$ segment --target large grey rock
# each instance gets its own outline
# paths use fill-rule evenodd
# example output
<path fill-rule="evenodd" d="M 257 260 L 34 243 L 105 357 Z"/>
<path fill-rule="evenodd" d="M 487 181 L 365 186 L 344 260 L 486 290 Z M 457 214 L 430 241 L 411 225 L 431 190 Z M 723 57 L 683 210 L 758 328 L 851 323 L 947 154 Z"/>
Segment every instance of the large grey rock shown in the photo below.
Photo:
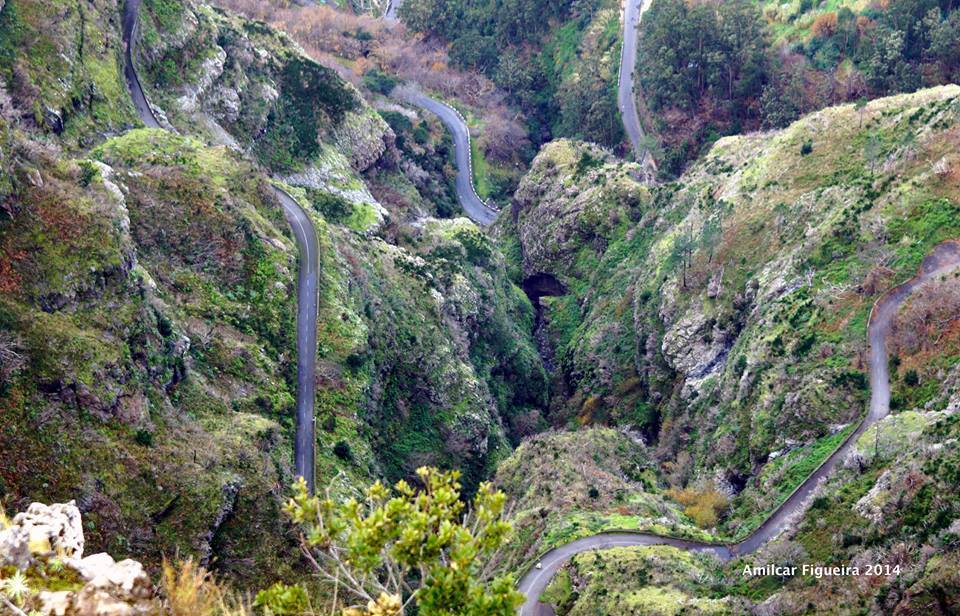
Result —
<path fill-rule="evenodd" d="M 117 563 L 109 554 L 100 553 L 81 559 L 68 559 L 64 564 L 79 574 L 87 583 L 77 591 L 45 591 L 38 594 L 39 612 L 45 616 L 148 616 L 163 613 L 160 603 L 156 598 L 156 592 L 141 564 L 129 559 Z"/>
<path fill-rule="evenodd" d="M 117 562 L 107 553 L 98 553 L 79 560 L 68 561 L 67 565 L 77 571 L 83 579 L 88 582 L 87 587 L 109 593 L 110 595 L 123 601 L 136 601 L 150 598 L 154 592 L 151 582 L 141 563 L 130 559 Z"/>

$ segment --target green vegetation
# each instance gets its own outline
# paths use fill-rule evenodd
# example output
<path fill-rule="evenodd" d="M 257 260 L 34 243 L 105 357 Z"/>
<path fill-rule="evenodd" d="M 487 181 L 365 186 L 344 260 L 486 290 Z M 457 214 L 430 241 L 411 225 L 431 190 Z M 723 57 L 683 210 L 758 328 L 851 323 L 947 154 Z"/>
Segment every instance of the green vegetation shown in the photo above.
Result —
<path fill-rule="evenodd" d="M 847 434 L 828 435 L 825 426 L 858 422 L 868 398 L 867 376 L 858 360 L 865 348 L 867 318 L 875 298 L 912 274 L 937 242 L 960 235 L 954 210 L 957 194 L 945 175 L 930 174 L 931 165 L 947 154 L 945 131 L 956 122 L 956 88 L 949 87 L 872 102 L 861 111 L 849 106 L 827 110 L 776 134 L 724 139 L 679 181 L 647 191 L 630 177 L 631 166 L 613 160 L 585 145 L 561 140 L 544 147 L 517 193 L 517 223 L 503 226 L 522 246 L 517 267 L 526 273 L 543 272 L 555 276 L 568 291 L 565 296 L 540 299 L 562 386 L 572 394 L 552 406 L 545 420 L 555 427 L 573 428 L 583 424 L 631 425 L 656 447 L 661 479 L 669 487 L 700 489 L 696 479 L 719 472 L 742 494 L 717 521 L 722 534 L 742 536 L 763 519 Z M 924 361 L 914 387 L 895 377 L 894 390 L 906 407 L 931 402 L 941 388 L 935 374 L 951 368 L 958 350 L 952 341 L 924 352 L 944 358 Z M 889 254 L 888 271 L 878 267 L 882 254 Z M 778 450 L 792 452 L 773 460 L 768 455 Z M 811 143 L 810 153 L 801 154 L 802 144 Z M 870 161 L 888 160 L 884 169 Z M 799 219 L 819 221 L 802 227 Z M 911 158 L 896 158 L 909 148 Z M 900 368 L 901 378 L 914 364 Z"/>
<path fill-rule="evenodd" d="M 421 190 L 434 206 L 437 216 L 444 218 L 452 217 L 460 211 L 455 191 L 456 170 L 452 163 L 453 157 L 453 144 L 449 134 L 438 121 L 433 126 L 427 121 L 422 120 L 415 122 L 401 113 L 381 111 L 380 114 L 393 130 L 396 135 L 396 144 L 402 154 L 427 172 L 428 176 Z"/>
<path fill-rule="evenodd" d="M 587 552 L 574 556 L 549 585 L 543 596 L 555 606 L 558 616 L 585 616 L 593 614 L 639 614 L 661 616 L 672 616 L 691 612 L 699 614 L 723 614 L 736 613 L 744 604 L 713 596 L 709 588 L 719 582 L 720 574 L 716 562 L 707 556 L 697 556 L 671 547 L 658 546 L 641 548 L 616 548 Z"/>
<path fill-rule="evenodd" d="M 389 95 L 398 82 L 396 78 L 390 76 L 376 69 L 373 69 L 364 73 L 363 80 L 366 87 L 375 92 L 385 95 Z"/>
<path fill-rule="evenodd" d="M 660 135 L 660 170 L 673 177 L 719 137 L 761 127 L 784 127 L 806 113 L 831 105 L 955 82 L 960 65 L 960 14 L 952 4 L 923 0 L 908 0 L 880 6 L 861 2 L 736 2 L 713 5 L 689 5 L 677 0 L 655 0 L 641 22 L 638 70 L 645 100 L 655 115 L 654 122 Z"/>
<path fill-rule="evenodd" d="M 400 6 L 400 17 L 411 29 L 440 35 L 451 42 L 450 57 L 454 65 L 481 71 L 510 93 L 513 102 L 520 106 L 526 115 L 531 141 L 538 145 L 553 137 L 566 136 L 584 138 L 610 146 L 617 145 L 624 137 L 616 106 L 616 88 L 619 59 L 620 22 L 618 5 L 610 0 L 588 0 L 584 2 L 553 0 L 546 2 L 523 0 L 506 5 L 491 1 L 473 2 L 429 0 L 412 0 Z"/>
<path fill-rule="evenodd" d="M 643 449 L 615 430 L 600 428 L 584 428 L 577 431 L 539 435 L 525 441 L 498 468 L 493 482 L 507 494 L 514 508 L 513 520 L 515 532 L 504 551 L 504 566 L 513 571 L 521 571 L 532 564 L 537 555 L 576 539 L 607 530 L 642 530 L 675 536 L 709 539 L 710 535 L 690 524 L 661 493 L 654 464 Z"/>
<path fill-rule="evenodd" d="M 513 616 L 523 599 L 509 577 L 486 575 L 486 563 L 497 551 L 510 531 L 510 525 L 502 519 L 507 498 L 486 483 L 479 485 L 468 512 L 460 496 L 459 474 L 423 467 L 415 472 L 422 487 L 416 490 L 404 481 L 398 482 L 392 491 L 378 481 L 366 489 L 363 502 L 354 498 L 344 501 L 309 496 L 302 479 L 284 510 L 302 527 L 301 544 L 316 555 L 315 570 L 330 582 L 336 582 L 349 598 L 347 602 L 370 600 L 367 609 L 350 608 L 344 611 L 345 616 L 404 614 L 402 602 L 414 601 L 419 615 L 467 614 L 481 616 Z"/>
<path fill-rule="evenodd" d="M 322 122 L 339 123 L 345 114 L 359 105 L 355 95 L 336 75 L 332 70 L 307 59 L 294 57 L 287 60 L 279 76 L 280 94 L 279 103 L 267 116 L 267 132 L 257 144 L 258 156 L 270 166 L 283 170 L 294 168 L 297 160 L 308 160 L 319 154 L 318 127 Z"/>
<path fill-rule="evenodd" d="M 50 3 L 33 0 L 10 0 L 0 13 L 0 78 L 11 98 L 13 107 L 39 130 L 60 136 L 63 142 L 73 148 L 87 146 L 103 132 L 115 132 L 135 122 L 134 110 L 127 94 L 122 75 L 120 29 L 102 29 L 100 24 L 115 20 L 117 7 L 113 2 L 97 0 L 81 7 L 63 2 Z M 58 19 L 50 19 L 50 10 L 58 10 Z"/>

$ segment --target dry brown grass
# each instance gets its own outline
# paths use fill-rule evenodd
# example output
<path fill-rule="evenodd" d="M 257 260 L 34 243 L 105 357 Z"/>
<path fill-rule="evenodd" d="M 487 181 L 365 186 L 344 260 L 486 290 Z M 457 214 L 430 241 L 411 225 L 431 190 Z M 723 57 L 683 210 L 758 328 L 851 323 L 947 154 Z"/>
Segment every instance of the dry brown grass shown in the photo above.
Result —
<path fill-rule="evenodd" d="M 367 15 L 356 15 L 324 5 L 298 6 L 286 0 L 214 0 L 213 4 L 253 19 L 263 21 L 290 34 L 315 60 L 337 70 L 344 78 L 359 86 L 364 73 L 375 68 L 403 80 L 414 82 L 449 99 L 460 101 L 482 115 L 483 130 L 477 135 L 479 144 L 490 159 L 503 162 L 514 160 L 520 151 L 529 145 L 522 119 L 505 104 L 505 94 L 488 79 L 477 72 L 459 70 L 450 66 L 446 43 L 409 32 L 401 22 L 387 21 Z"/>
<path fill-rule="evenodd" d="M 719 516 L 728 507 L 728 501 L 725 495 L 719 492 L 711 483 L 700 488 L 670 488 L 665 493 L 668 497 L 685 506 L 684 513 L 689 517 L 701 528 L 712 528 L 716 526 Z"/>
<path fill-rule="evenodd" d="M 209 572 L 189 558 L 174 564 L 164 558 L 162 565 L 162 572 L 160 590 L 164 600 L 165 612 L 173 616 L 252 616 L 253 612 L 248 602 L 236 593 L 219 584 Z"/>

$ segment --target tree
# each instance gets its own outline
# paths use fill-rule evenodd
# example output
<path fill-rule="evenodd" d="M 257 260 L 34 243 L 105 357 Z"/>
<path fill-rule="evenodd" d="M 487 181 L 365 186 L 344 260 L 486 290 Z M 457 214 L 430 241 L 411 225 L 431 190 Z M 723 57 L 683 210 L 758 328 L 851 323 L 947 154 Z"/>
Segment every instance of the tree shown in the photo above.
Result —
<path fill-rule="evenodd" d="M 803 108 L 803 77 L 802 72 L 798 71 L 791 74 L 782 74 L 777 83 L 764 86 L 760 99 L 760 107 L 763 126 L 767 128 L 782 128 L 787 126 L 800 116 Z"/>
<path fill-rule="evenodd" d="M 862 128 L 863 122 L 863 113 L 868 101 L 867 97 L 861 97 L 857 99 L 854 105 L 855 109 L 858 113 L 859 117 L 859 128 L 863 129 Z"/>
<path fill-rule="evenodd" d="M 881 25 L 877 29 L 863 65 L 863 71 L 869 85 L 882 93 L 887 93 L 912 89 L 911 71 L 904 58 L 905 44 L 906 38 L 904 32 Z"/>
<path fill-rule="evenodd" d="M 667 259 L 669 267 L 674 268 L 679 266 L 681 270 L 681 274 L 682 288 L 686 288 L 687 284 L 686 275 L 689 265 L 690 257 L 697 246 L 690 232 L 689 228 L 685 227 L 675 238 Z"/>
<path fill-rule="evenodd" d="M 949 79 L 950 76 L 955 74 L 960 67 L 960 10 L 949 13 L 948 17 L 931 30 L 930 41 L 926 53 L 929 59 L 935 60 L 939 63 L 944 76 Z"/>
<path fill-rule="evenodd" d="M 481 483 L 468 511 L 460 496 L 459 472 L 423 467 L 416 472 L 422 487 L 417 490 L 402 480 L 391 490 L 378 481 L 366 489 L 363 500 L 352 498 L 342 502 L 310 496 L 302 479 L 284 510 L 302 527 L 301 551 L 321 576 L 335 585 L 337 596 L 352 606 L 343 611 L 343 616 L 375 615 L 400 616 L 406 613 L 414 602 L 419 616 L 513 616 L 523 599 L 506 576 L 493 577 L 491 562 L 512 528 L 503 520 L 506 497 L 487 483 Z"/>

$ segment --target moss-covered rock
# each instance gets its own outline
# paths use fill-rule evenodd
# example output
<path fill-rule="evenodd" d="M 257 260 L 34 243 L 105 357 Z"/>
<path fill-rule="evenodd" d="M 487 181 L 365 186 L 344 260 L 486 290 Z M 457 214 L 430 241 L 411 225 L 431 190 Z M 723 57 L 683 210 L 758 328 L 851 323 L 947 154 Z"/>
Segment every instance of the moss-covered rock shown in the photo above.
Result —
<path fill-rule="evenodd" d="M 115 132 L 135 123 L 136 116 L 125 87 L 122 69 L 122 43 L 120 33 L 120 15 L 116 3 L 108 0 L 78 3 L 61 1 L 11 0 L 0 9 L 0 89 L 12 97 L 12 108 L 8 113 L 24 120 L 30 128 L 60 136 L 65 143 L 76 148 L 89 145 L 106 133 Z"/>
<path fill-rule="evenodd" d="M 579 554 L 573 557 L 547 589 L 542 599 L 554 605 L 557 615 L 582 616 L 599 613 L 631 615 L 674 616 L 681 614 L 744 614 L 751 604 L 740 597 L 716 597 L 709 589 L 723 580 L 718 562 L 710 556 L 693 554 L 667 546 L 633 548 L 616 548 Z"/>
<path fill-rule="evenodd" d="M 525 441 L 498 468 L 494 480 L 495 485 L 504 491 L 514 505 L 513 520 L 514 534 L 503 554 L 503 566 L 517 571 L 530 566 L 543 552 L 576 539 L 607 530 L 647 530 L 669 535 L 702 538 L 707 536 L 693 526 L 662 493 L 650 454 L 636 435 L 624 434 L 608 428 L 590 428 L 576 431 L 541 434 Z"/>
<path fill-rule="evenodd" d="M 501 222 L 505 249 L 517 244 L 522 275 L 550 274 L 564 284 L 565 295 L 541 299 L 547 335 L 557 358 L 560 387 L 572 394 L 552 404 L 551 423 L 614 423 L 636 426 L 652 444 L 666 482 L 714 481 L 731 495 L 749 487 L 734 503 L 725 532 L 744 534 L 813 459 L 806 454 L 774 459 L 799 447 L 818 456 L 839 428 L 857 420 L 866 401 L 865 342 L 869 307 L 884 290 L 914 274 L 922 257 L 938 242 L 959 236 L 958 193 L 948 141 L 958 121 L 959 89 L 949 86 L 873 101 L 865 108 L 862 126 L 853 105 L 828 109 L 804 118 L 783 131 L 724 138 L 676 182 L 647 190 L 631 178 L 631 166 L 617 162 L 596 147 L 562 140 L 543 148 L 517 193 L 514 221 Z M 926 403 L 936 393 L 936 369 L 918 379 L 923 386 L 903 394 L 904 404 Z M 952 343 L 927 352 L 923 362 L 942 371 L 955 347 Z M 812 150 L 804 156 L 800 145 L 810 142 Z"/>
<path fill-rule="evenodd" d="M 289 348 L 292 344 L 295 252 L 275 225 L 282 219 L 273 204 L 264 200 L 263 180 L 228 152 L 160 131 L 141 130 L 113 139 L 93 153 L 99 161 L 66 159 L 13 136 L 24 172 L 16 177 L 8 217 L 0 225 L 0 245 L 6 264 L 0 316 L 25 361 L 18 371 L 3 374 L 2 449 L 18 454 L 0 460 L 4 493 L 15 502 L 41 498 L 76 499 L 85 516 L 88 543 L 121 556 L 136 554 L 155 565 L 161 553 L 193 554 L 206 561 L 215 556 L 226 566 L 240 555 L 224 522 L 233 516 L 270 531 L 241 555 L 283 572 L 282 554 L 288 549 L 278 527 L 276 484 L 291 480 L 285 425 L 294 399 Z"/>

